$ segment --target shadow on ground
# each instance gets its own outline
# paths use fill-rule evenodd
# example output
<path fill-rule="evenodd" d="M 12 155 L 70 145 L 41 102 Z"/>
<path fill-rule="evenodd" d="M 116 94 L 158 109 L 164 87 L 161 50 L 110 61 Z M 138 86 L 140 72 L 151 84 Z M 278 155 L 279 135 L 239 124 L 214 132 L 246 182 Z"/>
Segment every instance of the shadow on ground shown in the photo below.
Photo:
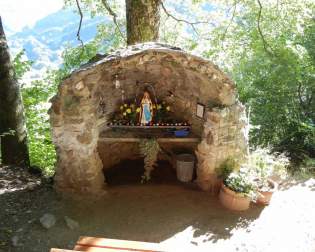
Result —
<path fill-rule="evenodd" d="M 177 183 L 175 173 L 167 164 L 163 164 L 157 170 L 150 183 L 142 185 L 132 172 L 129 174 L 136 182 L 123 173 L 126 180 L 119 179 L 119 174 L 107 176 L 109 182 L 108 193 L 102 200 L 93 202 L 86 197 L 78 201 L 62 199 L 54 193 L 51 187 L 43 186 L 31 190 L 14 191 L 0 195 L 0 205 L 7 204 L 0 213 L 2 231 L 8 231 L 0 236 L 4 243 L 0 247 L 0 251 L 49 251 L 50 247 L 72 248 L 80 235 L 155 242 L 161 242 L 180 234 L 187 229 L 191 230 L 191 238 L 201 237 L 205 241 L 214 243 L 220 239 L 228 239 L 232 234 L 233 229 L 239 227 L 245 228 L 260 215 L 262 208 L 252 206 L 250 210 L 242 213 L 228 211 L 221 206 L 217 198 L 199 190 L 194 183 Z M 47 230 L 40 225 L 39 218 L 46 213 L 53 213 L 57 219 L 56 225 Z M 66 215 L 79 223 L 79 228 L 71 230 L 67 227 L 64 219 Z M 11 238 L 18 236 L 17 246 L 12 246 Z M 121 169 L 129 170 L 126 166 Z"/>
<path fill-rule="evenodd" d="M 279 187 L 279 190 L 287 190 L 292 187 L 295 186 L 300 186 L 309 188 L 311 191 L 315 191 L 315 187 L 314 178 L 308 177 L 306 178 L 289 178 L 281 183 Z"/>

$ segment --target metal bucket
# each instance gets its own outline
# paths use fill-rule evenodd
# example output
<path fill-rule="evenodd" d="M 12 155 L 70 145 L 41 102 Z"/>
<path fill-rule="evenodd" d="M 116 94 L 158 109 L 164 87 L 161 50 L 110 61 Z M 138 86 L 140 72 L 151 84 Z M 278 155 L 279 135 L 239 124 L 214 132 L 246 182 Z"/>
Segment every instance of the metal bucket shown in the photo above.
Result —
<path fill-rule="evenodd" d="M 176 167 L 177 177 L 179 181 L 184 182 L 190 182 L 192 179 L 193 175 L 195 158 L 194 155 L 190 154 L 180 154 L 176 156 Z"/>

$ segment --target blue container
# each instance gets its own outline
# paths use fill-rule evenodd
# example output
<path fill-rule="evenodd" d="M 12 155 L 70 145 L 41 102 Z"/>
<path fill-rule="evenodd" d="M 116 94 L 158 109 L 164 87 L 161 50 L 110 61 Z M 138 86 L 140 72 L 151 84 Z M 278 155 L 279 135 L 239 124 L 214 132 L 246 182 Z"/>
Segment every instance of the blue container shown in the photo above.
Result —
<path fill-rule="evenodd" d="M 184 137 L 188 136 L 189 132 L 189 130 L 183 129 L 179 130 L 175 130 L 174 133 L 176 137 Z"/>

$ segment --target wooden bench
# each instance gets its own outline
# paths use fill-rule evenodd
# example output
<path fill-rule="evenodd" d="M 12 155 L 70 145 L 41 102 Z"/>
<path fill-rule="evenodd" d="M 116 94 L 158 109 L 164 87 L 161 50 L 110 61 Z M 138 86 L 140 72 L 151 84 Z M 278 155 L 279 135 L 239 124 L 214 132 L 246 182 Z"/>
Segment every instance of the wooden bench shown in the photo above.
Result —
<path fill-rule="evenodd" d="M 111 239 L 102 238 L 90 237 L 81 236 L 77 242 L 73 250 L 68 250 L 52 248 L 49 252 L 68 252 L 79 251 L 84 252 L 82 251 L 95 252 L 118 252 L 116 251 L 126 252 L 130 251 L 135 252 L 161 252 L 163 251 L 158 243 L 153 243 L 134 241 L 125 240 Z"/>

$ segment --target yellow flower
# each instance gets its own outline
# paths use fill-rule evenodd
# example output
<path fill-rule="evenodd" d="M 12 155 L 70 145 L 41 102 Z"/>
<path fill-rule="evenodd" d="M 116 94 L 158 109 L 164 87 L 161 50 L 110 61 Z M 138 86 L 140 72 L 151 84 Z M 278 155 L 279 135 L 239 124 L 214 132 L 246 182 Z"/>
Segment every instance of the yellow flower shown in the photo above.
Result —
<path fill-rule="evenodd" d="M 122 106 L 120 106 L 120 110 L 123 110 L 124 107 Z"/>
<path fill-rule="evenodd" d="M 128 107 L 128 105 L 126 104 L 124 104 L 124 107 Z"/>
<path fill-rule="evenodd" d="M 170 111 L 170 106 L 167 106 L 166 109 L 168 111 Z"/>
<path fill-rule="evenodd" d="M 129 114 L 131 113 L 131 109 L 129 108 L 125 111 Z"/>
<path fill-rule="evenodd" d="M 152 106 L 154 110 L 156 107 L 156 105 L 154 104 Z"/>
<path fill-rule="evenodd" d="M 160 104 L 159 105 L 158 103 L 157 108 L 159 111 L 162 107 L 162 105 Z"/>
<path fill-rule="evenodd" d="M 125 111 L 123 114 L 123 116 L 126 116 L 127 115 Z"/>
<path fill-rule="evenodd" d="M 140 109 L 141 110 L 139 106 L 136 110 L 137 113 L 140 113 Z"/>

